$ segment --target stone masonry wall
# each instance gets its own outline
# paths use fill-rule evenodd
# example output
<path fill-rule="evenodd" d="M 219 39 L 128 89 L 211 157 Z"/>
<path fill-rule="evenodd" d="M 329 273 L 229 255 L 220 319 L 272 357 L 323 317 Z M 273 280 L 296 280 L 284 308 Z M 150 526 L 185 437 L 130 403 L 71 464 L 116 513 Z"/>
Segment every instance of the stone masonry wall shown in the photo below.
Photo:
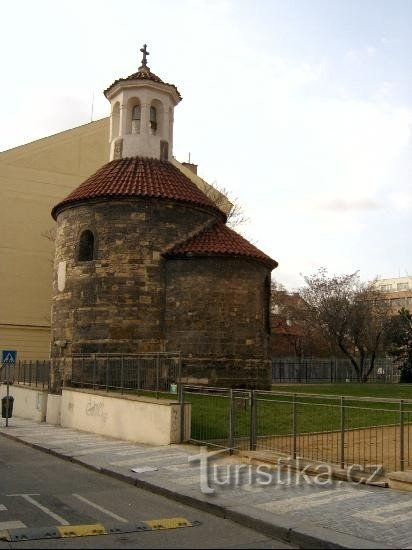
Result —
<path fill-rule="evenodd" d="M 269 363 L 268 358 L 269 328 L 267 322 L 269 299 L 267 292 L 267 277 L 270 277 L 270 270 L 260 263 L 242 258 L 210 257 L 173 260 L 168 260 L 166 268 L 166 300 L 165 333 L 168 349 L 179 349 L 182 353 L 184 370 L 187 382 L 226 385 L 265 387 L 269 384 Z"/>
<path fill-rule="evenodd" d="M 69 356 L 73 353 L 161 351 L 165 346 L 164 332 L 165 262 L 161 253 L 192 235 L 216 218 L 217 214 L 207 210 L 167 200 L 138 198 L 134 200 L 110 200 L 94 202 L 90 201 L 62 211 L 58 216 L 52 304 L 52 357 Z M 77 256 L 80 234 L 88 228 L 95 234 L 95 257 L 94 261 L 78 262 Z M 60 262 L 66 262 L 64 290 L 58 290 L 58 270 Z M 60 342 L 69 342 L 62 348 L 58 346 Z"/>

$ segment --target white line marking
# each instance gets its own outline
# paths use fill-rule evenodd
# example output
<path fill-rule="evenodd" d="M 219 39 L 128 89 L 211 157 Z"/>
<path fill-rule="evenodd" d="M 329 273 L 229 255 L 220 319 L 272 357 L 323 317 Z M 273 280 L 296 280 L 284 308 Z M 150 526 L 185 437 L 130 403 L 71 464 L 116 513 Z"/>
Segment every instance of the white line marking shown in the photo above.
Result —
<path fill-rule="evenodd" d="M 407 523 L 412 521 L 412 510 L 402 514 L 396 513 L 406 508 L 412 508 L 412 502 L 408 501 L 409 502 L 397 503 L 381 507 L 377 510 L 374 510 L 358 512 L 352 515 L 352 517 L 363 519 L 382 524 L 400 523 L 403 522 Z M 389 516 L 387 515 L 392 512 L 397 514 L 394 516 Z"/>
<path fill-rule="evenodd" d="M 0 511 L 7 511 L 7 507 L 5 505 L 1 504 L 0 505 Z"/>
<path fill-rule="evenodd" d="M 335 502 L 368 495 L 372 492 L 362 491 L 348 491 L 340 492 L 336 490 L 330 490 L 328 491 L 324 491 L 310 495 L 295 497 L 288 499 L 273 501 L 261 504 L 256 506 L 258 508 L 264 509 L 268 511 L 275 511 L 278 513 L 284 513 L 296 511 L 301 509 L 314 507 Z"/>
<path fill-rule="evenodd" d="M 25 528 L 27 527 L 23 522 L 19 521 L 8 521 L 6 522 L 0 522 L 0 530 L 4 530 L 21 528 Z"/>
<path fill-rule="evenodd" d="M 73 493 L 73 496 L 84 502 L 90 506 L 91 506 L 105 514 L 121 522 L 128 523 L 128 520 L 114 513 L 95 503 L 94 503 L 80 495 L 76 494 Z"/>
<path fill-rule="evenodd" d="M 66 520 L 57 514 L 56 514 L 32 498 L 32 496 L 40 496 L 37 494 L 32 495 L 26 494 L 12 494 L 6 496 L 19 496 L 21 497 L 34 506 L 38 508 L 46 514 L 48 515 L 57 521 L 62 525 L 70 525 L 70 523 Z"/>

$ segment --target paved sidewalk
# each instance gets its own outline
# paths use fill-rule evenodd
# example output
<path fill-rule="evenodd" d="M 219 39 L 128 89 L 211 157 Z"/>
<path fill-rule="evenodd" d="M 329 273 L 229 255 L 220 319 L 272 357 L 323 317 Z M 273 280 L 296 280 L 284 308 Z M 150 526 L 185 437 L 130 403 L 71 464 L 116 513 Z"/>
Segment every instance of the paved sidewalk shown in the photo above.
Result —
<path fill-rule="evenodd" d="M 301 477 L 297 484 L 295 474 L 285 471 L 257 471 L 256 467 L 242 465 L 239 459 L 220 455 L 211 460 L 208 478 L 200 475 L 199 460 L 192 459 L 201 449 L 191 445 L 176 445 L 156 447 L 129 442 L 17 418 L 12 418 L 7 429 L 3 420 L 0 424 L 0 433 L 55 455 L 193 506 L 233 520 L 264 533 L 306 548 L 412 548 L 412 493 L 342 482 L 334 482 L 326 486 L 317 486 Z M 158 470 L 134 473 L 131 468 L 156 468 Z M 208 494 L 201 491 L 201 483 L 204 488 L 215 492 Z"/>

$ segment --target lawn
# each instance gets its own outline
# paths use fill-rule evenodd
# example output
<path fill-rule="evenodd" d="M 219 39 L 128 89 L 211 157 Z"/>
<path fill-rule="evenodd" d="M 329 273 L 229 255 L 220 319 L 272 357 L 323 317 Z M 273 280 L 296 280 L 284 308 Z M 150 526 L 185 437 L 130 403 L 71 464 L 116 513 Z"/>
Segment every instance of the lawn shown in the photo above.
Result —
<path fill-rule="evenodd" d="M 256 421 L 258 437 L 290 435 L 293 431 L 293 411 L 295 411 L 295 424 L 297 433 L 303 434 L 334 431 L 340 431 L 342 423 L 340 396 L 345 396 L 344 421 L 345 431 L 373 426 L 387 426 L 398 424 L 400 417 L 399 402 L 361 401 L 360 397 L 396 399 L 412 399 L 412 387 L 400 385 L 337 384 L 333 385 L 283 385 L 274 387 L 272 391 L 280 393 L 258 393 Z M 230 400 L 227 395 L 187 393 L 186 398 L 192 405 L 192 437 L 200 441 L 227 440 L 229 434 Z M 248 437 L 250 432 L 251 416 L 249 399 L 244 395 L 234 399 L 232 424 L 237 438 Z M 412 403 L 404 405 L 404 422 L 412 422 Z M 291 394 L 295 394 L 295 406 Z"/>
<path fill-rule="evenodd" d="M 296 393 L 315 394 L 345 396 L 366 397 L 370 397 L 402 399 L 412 399 L 412 384 L 377 384 L 339 383 L 334 384 L 301 384 L 293 385 L 283 384 L 273 385 L 271 390 L 276 391 Z"/>

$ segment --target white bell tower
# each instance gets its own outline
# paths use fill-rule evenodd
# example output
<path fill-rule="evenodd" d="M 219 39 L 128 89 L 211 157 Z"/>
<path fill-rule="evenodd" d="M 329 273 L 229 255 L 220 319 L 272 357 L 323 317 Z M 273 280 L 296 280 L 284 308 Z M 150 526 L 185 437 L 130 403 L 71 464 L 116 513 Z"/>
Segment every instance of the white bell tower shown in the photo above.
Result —
<path fill-rule="evenodd" d="M 159 77 L 152 73 L 147 65 L 147 45 L 145 44 L 140 50 L 143 54 L 142 61 L 137 73 L 115 81 L 104 93 L 111 104 L 110 129 L 110 160 L 139 156 L 171 161 L 173 148 L 173 130 L 174 108 L 182 99 L 178 90 L 173 84 L 164 83 Z"/>

